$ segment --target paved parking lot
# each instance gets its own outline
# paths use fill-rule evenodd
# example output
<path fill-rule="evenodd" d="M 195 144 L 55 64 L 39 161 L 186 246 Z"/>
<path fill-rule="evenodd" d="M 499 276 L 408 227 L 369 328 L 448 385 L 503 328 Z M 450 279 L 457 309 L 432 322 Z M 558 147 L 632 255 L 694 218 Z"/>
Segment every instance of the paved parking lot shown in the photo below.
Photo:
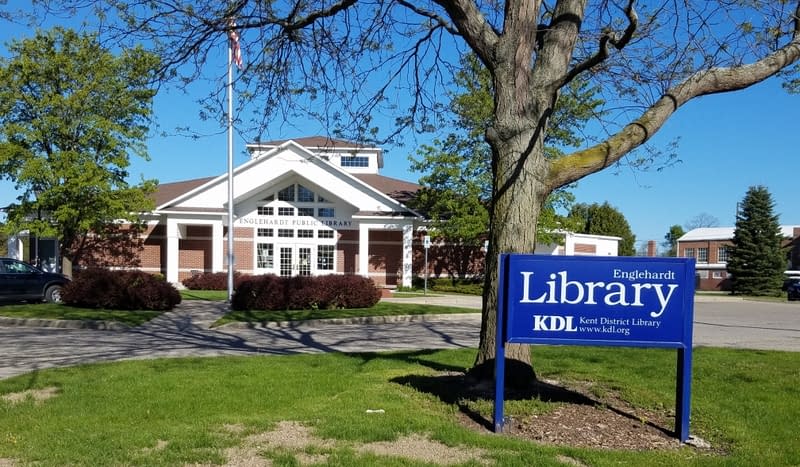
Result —
<path fill-rule="evenodd" d="M 44 368 L 124 359 L 191 356 L 245 355 L 279 355 L 313 352 L 353 352 L 434 348 L 476 347 L 479 339 L 480 317 L 478 313 L 420 318 L 416 320 L 369 324 L 309 323 L 255 327 L 228 326 L 210 329 L 209 325 L 225 312 L 226 305 L 222 303 L 186 301 L 174 310 L 138 328 L 119 330 L 66 329 L 46 327 L 0 326 L 0 379 Z M 694 345 L 795 351 L 800 353 L 800 303 L 780 303 L 701 298 L 695 303 Z M 480 297 L 423 297 L 412 301 L 433 304 L 450 304 L 471 308 L 480 308 Z"/>

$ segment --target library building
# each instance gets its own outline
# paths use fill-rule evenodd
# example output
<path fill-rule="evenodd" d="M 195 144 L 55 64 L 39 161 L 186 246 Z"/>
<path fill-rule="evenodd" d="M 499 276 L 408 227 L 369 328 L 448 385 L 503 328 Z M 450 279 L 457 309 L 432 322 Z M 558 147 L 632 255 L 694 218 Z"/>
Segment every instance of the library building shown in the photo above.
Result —
<path fill-rule="evenodd" d="M 411 286 L 413 277 L 427 274 L 432 277 L 483 274 L 484 247 L 464 249 L 433 242 L 425 255 L 427 223 L 424 215 L 408 207 L 408 202 L 420 188 L 418 184 L 379 175 L 384 163 L 382 149 L 324 137 L 307 137 L 289 140 L 247 144 L 250 159 L 233 170 L 233 229 L 228 226 L 228 175 L 160 184 L 156 196 L 156 209 L 145 215 L 147 227 L 142 236 L 135 263 L 143 271 L 163 274 L 169 282 L 175 283 L 199 273 L 228 271 L 228 235 L 233 234 L 234 270 L 243 274 L 273 274 L 281 276 L 337 274 L 356 274 L 369 277 L 380 287 Z M 617 237 L 566 234 L 562 245 L 542 247 L 542 253 L 561 254 L 617 255 Z M 23 257 L 22 242 L 14 246 L 18 256 Z"/>

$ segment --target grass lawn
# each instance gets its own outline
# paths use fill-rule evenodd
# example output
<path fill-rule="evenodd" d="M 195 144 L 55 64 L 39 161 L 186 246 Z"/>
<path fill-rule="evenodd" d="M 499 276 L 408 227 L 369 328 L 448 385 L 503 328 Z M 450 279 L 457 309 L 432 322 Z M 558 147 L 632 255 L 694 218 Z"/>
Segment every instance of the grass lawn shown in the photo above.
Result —
<path fill-rule="evenodd" d="M 226 290 L 218 291 L 220 290 L 193 290 L 185 289 L 179 291 L 183 300 L 194 300 L 217 301 L 227 301 L 228 295 Z"/>
<path fill-rule="evenodd" d="M 142 324 L 157 316 L 162 312 L 152 311 L 129 311 L 80 308 L 51 303 L 38 303 L 36 304 L 3 304 L 0 308 L 0 316 L 15 318 L 30 318 L 64 320 L 83 320 L 116 321 L 134 327 Z"/>
<path fill-rule="evenodd" d="M 345 466 L 424 466 L 437 465 L 403 455 L 368 449 L 383 441 L 426 438 L 441 444 L 441 460 L 464 466 L 662 465 L 667 466 L 700 465 L 720 466 L 793 465 L 800 464 L 800 441 L 796 418 L 800 412 L 798 357 L 796 353 L 699 348 L 695 352 L 691 433 L 711 442 L 715 450 L 701 451 L 687 447 L 669 450 L 625 451 L 549 446 L 465 428 L 459 421 L 463 407 L 469 406 L 481 417 L 491 421 L 491 401 L 459 401 L 459 388 L 441 384 L 431 391 L 442 372 L 462 371 L 474 361 L 475 349 L 357 354 L 310 354 L 283 356 L 142 360 L 45 370 L 0 381 L 0 465 L 181 465 L 194 464 L 263 465 L 266 458 L 275 466 L 318 465 Z M 616 391 L 629 402 L 648 409 L 674 405 L 674 350 L 537 346 L 532 349 L 539 377 L 563 381 L 591 381 L 597 391 Z M 509 400 L 506 409 L 508 415 L 556 411 L 560 402 Z M 469 454 L 460 461 L 452 452 Z"/>

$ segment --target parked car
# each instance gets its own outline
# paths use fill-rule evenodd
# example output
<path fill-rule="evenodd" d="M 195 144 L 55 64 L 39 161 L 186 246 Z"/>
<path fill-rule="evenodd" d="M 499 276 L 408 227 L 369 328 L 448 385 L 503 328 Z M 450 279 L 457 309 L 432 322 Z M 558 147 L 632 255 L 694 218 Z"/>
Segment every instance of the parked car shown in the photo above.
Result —
<path fill-rule="evenodd" d="M 61 290 L 71 279 L 61 274 L 45 272 L 25 262 L 10 258 L 0 258 L 0 301 L 43 301 L 61 303 Z"/>
<path fill-rule="evenodd" d="M 800 300 L 800 278 L 794 278 L 787 280 L 786 287 L 787 295 L 787 299 L 790 301 Z"/>

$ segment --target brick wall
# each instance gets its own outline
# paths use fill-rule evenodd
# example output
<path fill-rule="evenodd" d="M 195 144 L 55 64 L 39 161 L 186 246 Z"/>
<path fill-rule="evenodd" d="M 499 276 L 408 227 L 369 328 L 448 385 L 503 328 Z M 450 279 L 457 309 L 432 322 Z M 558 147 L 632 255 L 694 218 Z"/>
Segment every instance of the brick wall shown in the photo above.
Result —
<path fill-rule="evenodd" d="M 678 257 L 692 257 L 696 258 L 696 289 L 707 291 L 729 291 L 731 287 L 730 279 L 726 269 L 726 262 L 721 262 L 719 254 L 722 247 L 730 247 L 733 243 L 729 240 L 701 240 L 696 241 L 680 241 L 678 249 Z M 699 250 L 704 248 L 707 252 L 707 257 L 705 261 L 701 261 Z"/>

